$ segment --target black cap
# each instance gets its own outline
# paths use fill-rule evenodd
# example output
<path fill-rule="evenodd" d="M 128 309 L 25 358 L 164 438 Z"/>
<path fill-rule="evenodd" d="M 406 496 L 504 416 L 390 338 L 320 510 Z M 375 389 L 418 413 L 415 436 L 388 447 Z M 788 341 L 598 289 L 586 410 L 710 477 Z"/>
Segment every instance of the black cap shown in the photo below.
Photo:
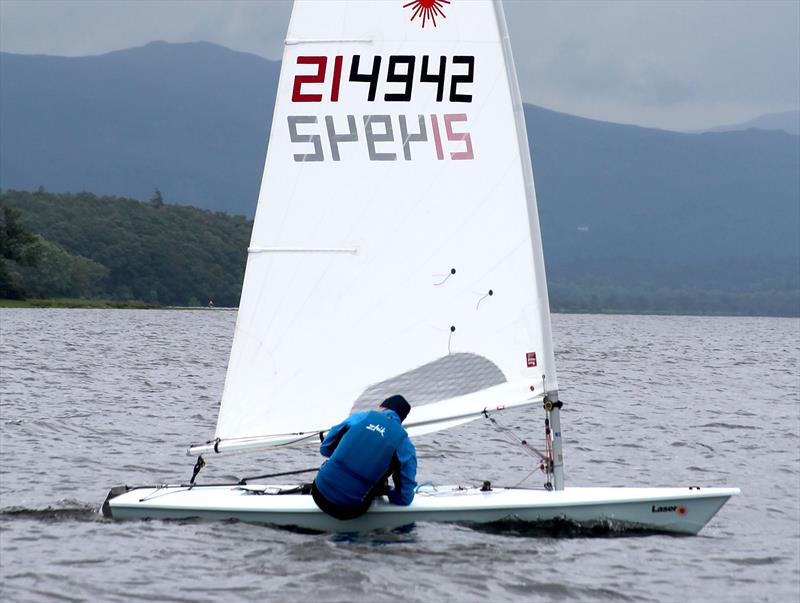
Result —
<path fill-rule="evenodd" d="M 392 410 L 397 413 L 401 421 L 405 420 L 411 408 L 411 406 L 403 396 L 399 395 L 394 395 L 384 400 L 379 406 L 385 408 Z"/>

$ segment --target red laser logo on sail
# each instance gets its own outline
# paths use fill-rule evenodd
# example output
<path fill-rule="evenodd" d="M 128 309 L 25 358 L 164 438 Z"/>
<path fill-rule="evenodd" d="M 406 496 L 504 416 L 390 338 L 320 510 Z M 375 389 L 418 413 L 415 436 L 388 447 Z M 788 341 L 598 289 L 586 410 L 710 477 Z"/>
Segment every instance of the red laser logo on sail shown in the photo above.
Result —
<path fill-rule="evenodd" d="M 437 27 L 436 18 L 437 15 L 443 19 L 447 17 L 441 9 L 446 4 L 450 4 L 450 0 L 414 0 L 403 5 L 403 8 L 411 8 L 412 12 L 411 21 L 420 16 L 423 29 L 428 21 L 432 22 L 433 26 Z"/>

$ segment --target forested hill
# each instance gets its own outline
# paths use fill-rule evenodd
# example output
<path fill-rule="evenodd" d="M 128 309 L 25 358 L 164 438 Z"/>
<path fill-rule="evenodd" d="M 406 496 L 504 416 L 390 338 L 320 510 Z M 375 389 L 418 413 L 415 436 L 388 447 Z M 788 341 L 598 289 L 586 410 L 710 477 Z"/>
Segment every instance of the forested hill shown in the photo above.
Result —
<path fill-rule="evenodd" d="M 157 193 L 148 203 L 122 198 L 96 196 L 90 193 L 71 194 L 7 191 L 0 195 L 0 298 L 30 297 L 104 298 L 121 301 L 135 300 L 165 305 L 206 305 L 210 299 L 218 306 L 238 306 L 252 221 L 189 207 L 165 204 Z M 619 259 L 612 262 L 583 262 L 564 271 L 560 266 L 549 266 L 551 308 L 555 311 L 712 314 L 800 316 L 800 274 L 792 261 L 768 268 L 764 260 L 756 260 L 661 268 L 643 259 Z M 730 280 L 732 273 L 741 277 L 738 282 Z"/>
<path fill-rule="evenodd" d="M 25 265 L 25 249 L 14 259 L 3 259 L 24 295 L 35 297 L 96 297 L 123 300 L 138 300 L 165 305 L 206 305 L 211 300 L 215 305 L 232 307 L 238 305 L 252 223 L 249 219 L 189 207 L 165 204 L 156 193 L 148 204 L 127 198 L 99 197 L 89 193 L 58 194 L 6 191 L 0 197 L 0 204 L 18 212 L 21 225 L 29 232 L 44 239 L 44 249 L 33 249 L 40 258 L 36 265 Z M 64 273 L 77 273 L 83 277 L 64 279 Z"/>

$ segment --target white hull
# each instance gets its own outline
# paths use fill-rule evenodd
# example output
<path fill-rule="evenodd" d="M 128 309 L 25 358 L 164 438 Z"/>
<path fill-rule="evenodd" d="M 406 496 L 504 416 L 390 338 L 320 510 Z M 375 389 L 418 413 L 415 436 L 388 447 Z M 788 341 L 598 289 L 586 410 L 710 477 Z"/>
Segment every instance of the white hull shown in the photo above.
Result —
<path fill-rule="evenodd" d="M 454 486 L 419 491 L 410 507 L 391 505 L 384 499 L 376 500 L 367 514 L 354 520 L 342 521 L 330 517 L 318 509 L 311 496 L 299 494 L 270 494 L 280 490 L 282 486 L 242 486 L 168 486 L 135 488 L 119 494 L 113 490 L 103 507 L 103 513 L 115 519 L 167 519 L 198 518 L 218 520 L 230 519 L 331 532 L 353 532 L 395 528 L 415 522 L 469 522 L 482 523 L 510 520 L 537 522 L 565 520 L 584 525 L 604 523 L 615 527 L 692 534 L 698 533 L 731 496 L 739 494 L 738 488 L 567 488 L 562 491 L 547 491 L 500 488 L 486 492 L 474 488 L 462 490 Z"/>

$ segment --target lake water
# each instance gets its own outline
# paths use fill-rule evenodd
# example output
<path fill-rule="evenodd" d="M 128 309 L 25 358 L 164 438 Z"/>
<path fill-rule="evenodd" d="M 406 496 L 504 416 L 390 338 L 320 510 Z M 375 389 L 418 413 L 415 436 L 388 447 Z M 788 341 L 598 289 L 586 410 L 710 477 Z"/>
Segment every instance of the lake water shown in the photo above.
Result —
<path fill-rule="evenodd" d="M 572 531 L 526 530 L 522 525 L 487 531 L 459 525 L 421 523 L 408 530 L 355 536 L 308 534 L 235 522 L 165 521 L 111 522 L 97 513 L 110 485 L 135 485 L 189 480 L 194 459 L 185 456 L 185 444 L 208 440 L 213 434 L 235 318 L 233 311 L 0 310 L 0 600 L 12 602 L 63 601 L 292 601 L 309 597 L 316 601 L 797 601 L 800 597 L 800 319 L 555 315 L 553 321 L 561 395 L 566 404 L 562 417 L 568 485 L 737 486 L 742 489 L 696 538 L 655 535 L 594 535 Z M 513 485 L 527 478 L 535 462 L 484 420 L 417 440 L 420 482 Z M 255 456 L 215 458 L 201 474 L 201 481 L 315 466 L 320 459 L 312 448 Z M 544 412 L 538 409 L 501 417 L 500 421 L 541 444 Z M 543 479 L 537 470 L 522 483 L 538 487 Z"/>

